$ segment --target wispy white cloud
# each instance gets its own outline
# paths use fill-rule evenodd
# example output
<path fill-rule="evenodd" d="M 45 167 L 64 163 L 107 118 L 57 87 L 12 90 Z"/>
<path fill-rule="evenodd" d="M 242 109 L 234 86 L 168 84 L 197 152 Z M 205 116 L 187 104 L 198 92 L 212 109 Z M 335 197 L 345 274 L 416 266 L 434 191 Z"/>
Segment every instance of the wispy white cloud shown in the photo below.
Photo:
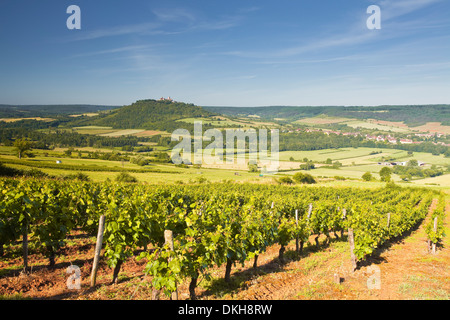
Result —
<path fill-rule="evenodd" d="M 83 53 L 72 55 L 71 58 L 86 57 L 90 56 L 103 55 L 120 53 L 133 52 L 140 50 L 139 51 L 151 48 L 153 46 L 147 45 L 129 45 L 131 46 L 126 46 L 115 48 L 109 49 L 90 52 Z"/>
<path fill-rule="evenodd" d="M 222 16 L 211 18 L 205 18 L 200 14 L 188 9 L 180 8 L 153 9 L 152 12 L 156 18 L 154 22 L 149 22 L 126 25 L 102 28 L 90 31 L 84 31 L 83 29 L 79 35 L 65 39 L 65 41 L 72 41 L 93 40 L 101 38 L 122 36 L 129 35 L 172 35 L 198 31 L 213 30 L 226 30 L 238 26 L 243 20 L 245 16 L 243 12 L 239 11 L 235 15 Z M 246 13 L 256 11 L 257 7 L 247 8 Z"/>
<path fill-rule="evenodd" d="M 253 51 L 249 50 L 230 50 L 219 52 L 219 54 L 251 59 L 259 59 L 258 63 L 264 63 L 268 64 L 273 63 L 286 63 L 290 62 L 295 63 L 305 61 L 305 59 L 295 60 L 285 60 L 289 58 L 301 57 L 305 55 L 309 57 L 312 52 L 331 52 L 332 49 L 347 46 L 359 45 L 376 39 L 378 35 L 371 32 L 361 32 L 349 31 L 321 39 L 311 38 L 296 46 L 288 46 L 281 48 L 274 45 L 275 49 L 262 51 L 262 50 Z M 313 61 L 322 62 L 331 61 L 331 59 L 336 60 L 350 59 L 350 55 L 345 58 L 341 56 L 322 59 L 306 59 L 309 62 L 315 63 Z"/>
<path fill-rule="evenodd" d="M 416 11 L 424 8 L 436 3 L 442 2 L 444 0 L 383 0 L 379 2 L 382 13 L 383 20 L 387 21 Z"/>
<path fill-rule="evenodd" d="M 167 8 L 165 9 L 156 9 L 152 11 L 155 15 L 158 21 L 162 23 L 166 26 L 169 22 L 172 26 L 175 22 L 181 32 L 188 32 L 210 30 L 224 30 L 238 26 L 244 18 L 244 13 L 239 10 L 236 14 L 227 16 L 225 15 L 211 18 L 205 17 L 200 13 L 184 8 Z M 257 10 L 255 8 L 248 10 Z"/>
<path fill-rule="evenodd" d="M 343 33 L 339 35 L 333 36 L 320 40 L 314 40 L 308 43 L 302 45 L 281 50 L 276 54 L 279 56 L 291 56 L 300 55 L 300 54 L 317 50 L 322 50 L 345 46 L 350 46 L 367 42 L 372 40 L 378 36 L 378 35 L 372 32 L 366 32 L 356 33 L 351 31 L 347 33 Z"/>
<path fill-rule="evenodd" d="M 161 25 L 158 23 L 142 23 L 140 24 L 127 25 L 112 27 L 104 28 L 86 32 L 82 31 L 83 32 L 79 35 L 68 39 L 71 41 L 92 40 L 107 37 L 120 36 L 134 34 L 149 34 L 162 32 L 159 29 Z"/>
<path fill-rule="evenodd" d="M 363 60 L 365 55 L 356 54 L 352 54 L 354 55 L 339 56 L 327 58 L 319 59 L 284 59 L 286 58 L 278 59 L 271 59 L 254 62 L 257 64 L 278 64 L 276 65 L 285 64 L 319 64 L 328 63 L 341 62 L 350 61 Z"/>
<path fill-rule="evenodd" d="M 252 6 L 250 7 L 246 7 L 238 9 L 238 13 L 243 14 L 245 14 L 255 12 L 261 10 L 261 7 L 257 6 Z"/>
<path fill-rule="evenodd" d="M 165 22 L 187 22 L 192 23 L 196 21 L 197 19 L 196 15 L 192 11 L 185 8 L 176 8 L 164 9 L 158 8 L 160 9 L 156 9 L 152 10 L 152 12 L 156 17 L 159 20 Z"/>
<path fill-rule="evenodd" d="M 382 43 L 383 50 L 388 50 L 392 47 L 398 46 L 399 43 L 390 43 L 384 42 L 395 39 L 401 39 L 419 29 L 435 29 L 444 28 L 448 25 L 448 21 L 439 20 L 432 20 L 427 17 L 422 16 L 409 19 L 400 19 L 400 17 L 444 1 L 445 0 L 380 0 L 377 4 L 381 6 L 383 30 L 368 30 L 366 26 L 367 14 L 357 11 L 349 13 L 350 20 L 345 29 L 342 25 L 338 28 L 334 25 L 325 26 L 321 36 L 298 37 L 298 45 L 284 46 L 276 45 L 266 50 L 257 50 L 237 48 L 220 52 L 218 54 L 250 59 L 257 63 L 268 64 L 290 64 L 324 62 L 361 59 L 366 54 L 363 48 L 368 44 Z M 359 55 L 348 54 L 339 56 L 333 53 L 342 50 L 353 50 L 350 48 L 357 48 Z M 324 59 L 307 59 L 313 55 L 320 54 Z"/>

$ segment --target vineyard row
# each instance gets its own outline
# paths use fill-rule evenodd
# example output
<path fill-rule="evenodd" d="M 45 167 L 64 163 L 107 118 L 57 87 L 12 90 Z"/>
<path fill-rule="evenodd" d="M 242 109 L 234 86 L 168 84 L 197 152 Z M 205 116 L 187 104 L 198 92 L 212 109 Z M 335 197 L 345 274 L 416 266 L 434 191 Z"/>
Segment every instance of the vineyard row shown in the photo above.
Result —
<path fill-rule="evenodd" d="M 100 217 L 104 217 L 106 221 L 102 241 L 104 255 L 109 267 L 114 268 L 112 281 L 116 281 L 121 265 L 138 251 L 142 251 L 137 259 L 147 258 L 146 273 L 152 276 L 152 284 L 155 290 L 162 290 L 168 295 L 176 292 L 177 284 L 189 277 L 191 298 L 195 299 L 195 287 L 200 276 L 207 277 L 212 266 L 226 265 L 225 281 L 229 281 L 232 265 L 253 259 L 256 269 L 258 256 L 275 243 L 280 245 L 279 258 L 283 263 L 285 248 L 292 240 L 296 239 L 296 249 L 299 253 L 312 235 L 317 237 L 325 234 L 328 243 L 333 235 L 341 238 L 346 230 L 352 230 L 354 245 L 353 254 L 357 261 L 363 260 L 383 243 L 406 232 L 426 217 L 433 198 L 439 198 L 438 208 L 434 214 L 440 227 L 444 213 L 443 205 L 444 197 L 435 192 L 424 189 L 401 188 L 393 186 L 375 189 L 308 187 L 222 183 L 181 186 L 162 186 L 131 184 L 103 183 L 24 179 L 0 179 L 0 257 L 15 242 L 22 240 L 25 273 L 28 267 L 27 255 L 29 244 L 47 256 L 51 265 L 55 264 L 55 257 L 64 245 L 69 233 L 76 229 L 93 236 L 97 234 Z M 441 226 L 436 232 L 431 227 L 429 234 L 433 243 L 439 242 L 443 236 Z M 172 235 L 171 241 L 167 241 L 168 229 Z"/>

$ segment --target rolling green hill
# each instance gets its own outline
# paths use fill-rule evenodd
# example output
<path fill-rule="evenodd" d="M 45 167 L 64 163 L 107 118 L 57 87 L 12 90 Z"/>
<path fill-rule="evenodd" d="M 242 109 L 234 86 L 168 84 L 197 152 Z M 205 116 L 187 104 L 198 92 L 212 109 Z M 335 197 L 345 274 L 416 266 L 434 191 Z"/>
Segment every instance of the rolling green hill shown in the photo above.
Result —
<path fill-rule="evenodd" d="M 130 105 L 117 109 L 106 115 L 101 115 L 93 117 L 85 122 L 92 125 L 112 127 L 118 129 L 143 129 L 167 131 L 171 132 L 181 127 L 179 122 L 175 121 L 186 118 L 195 118 L 208 117 L 215 114 L 195 105 L 186 103 L 154 100 L 140 100 Z M 193 125 L 186 123 L 185 126 L 190 127 Z"/>

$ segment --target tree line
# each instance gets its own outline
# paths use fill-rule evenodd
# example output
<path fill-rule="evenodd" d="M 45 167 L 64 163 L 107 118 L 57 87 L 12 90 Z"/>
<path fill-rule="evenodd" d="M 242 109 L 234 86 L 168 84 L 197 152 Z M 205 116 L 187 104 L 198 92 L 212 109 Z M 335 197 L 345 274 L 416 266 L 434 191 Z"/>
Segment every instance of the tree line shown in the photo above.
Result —
<path fill-rule="evenodd" d="M 446 146 L 427 141 L 417 144 L 393 144 L 385 142 L 370 140 L 366 140 L 361 136 L 347 136 L 332 134 L 328 135 L 322 132 L 300 132 L 296 133 L 280 133 L 279 150 L 282 151 L 309 151 L 336 148 L 354 147 L 381 148 L 398 149 L 407 151 L 432 153 L 434 155 L 444 154 L 446 157 L 450 157 L 450 148 Z"/>

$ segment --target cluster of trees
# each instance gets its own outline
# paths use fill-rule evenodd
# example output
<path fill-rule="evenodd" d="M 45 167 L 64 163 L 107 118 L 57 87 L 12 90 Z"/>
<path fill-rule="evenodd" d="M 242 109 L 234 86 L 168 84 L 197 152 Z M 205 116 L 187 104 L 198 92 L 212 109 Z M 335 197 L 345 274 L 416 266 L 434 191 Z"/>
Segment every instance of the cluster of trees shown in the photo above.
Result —
<path fill-rule="evenodd" d="M 445 173 L 442 168 L 438 168 L 436 165 L 432 165 L 431 168 L 423 168 L 419 167 L 417 160 L 411 159 L 406 166 L 402 166 L 398 165 L 393 167 L 393 169 L 386 167 L 381 168 L 379 172 L 380 180 L 386 182 L 391 182 L 391 176 L 393 173 L 399 175 L 401 179 L 406 181 L 410 180 L 414 177 L 423 178 L 439 176 Z M 369 172 L 367 172 L 362 175 L 362 180 L 368 181 L 375 180 L 375 177 Z"/>
<path fill-rule="evenodd" d="M 380 180 L 384 182 L 389 182 L 391 181 L 391 177 L 392 171 L 389 167 L 384 167 L 380 170 L 379 174 L 380 176 Z M 365 181 L 369 181 L 376 180 L 376 179 L 372 174 L 371 172 L 367 172 L 362 175 L 362 179 Z"/>
<path fill-rule="evenodd" d="M 429 141 L 418 144 L 393 144 L 386 142 L 367 140 L 361 136 L 347 136 L 332 134 L 328 135 L 322 132 L 299 132 L 297 133 L 280 133 L 279 148 L 280 151 L 306 151 L 327 149 L 334 148 L 354 147 L 381 148 L 398 149 L 413 152 L 424 152 L 431 153 L 434 155 L 444 154 L 445 156 L 450 157 L 450 147 L 435 144 Z"/>
<path fill-rule="evenodd" d="M 328 135 L 322 132 L 300 132 L 296 133 L 280 133 L 279 140 L 279 151 L 305 151 L 327 149 L 332 148 L 355 147 L 359 147 L 363 140 L 362 137 L 345 136 L 332 134 Z"/>
<path fill-rule="evenodd" d="M 317 182 L 316 181 L 312 175 L 306 173 L 300 172 L 296 172 L 292 177 L 292 178 L 288 176 L 283 176 L 277 179 L 278 182 L 282 184 L 292 184 L 296 183 L 301 184 L 314 184 Z"/>
<path fill-rule="evenodd" d="M 398 175 L 399 175 L 401 179 L 406 180 L 410 180 L 414 177 L 423 178 L 439 176 L 444 174 L 444 170 L 440 168 L 438 168 L 434 165 L 430 168 L 421 168 L 417 166 L 411 165 L 407 165 L 409 166 L 395 166 L 392 172 Z"/>
<path fill-rule="evenodd" d="M 134 164 L 136 164 L 140 166 L 144 166 L 149 164 L 151 162 L 148 159 L 140 155 L 139 156 L 131 158 L 130 162 Z"/>
<path fill-rule="evenodd" d="M 145 138 L 130 136 L 110 137 L 82 134 L 75 132 L 69 132 L 61 130 L 52 131 L 47 133 L 40 131 L 35 131 L 24 128 L 10 128 L 4 129 L 0 128 L 0 143 L 11 147 L 16 139 L 25 139 L 33 141 L 33 148 L 40 149 L 50 149 L 54 147 L 104 147 L 108 148 L 128 146 L 137 147 L 139 142 L 148 140 Z"/>
<path fill-rule="evenodd" d="M 96 151 L 92 152 L 88 152 L 87 154 L 87 158 L 98 159 L 112 161 L 127 161 L 129 160 L 129 156 L 121 154 L 120 152 L 101 152 Z"/>
<path fill-rule="evenodd" d="M 135 152 L 142 153 L 146 152 L 150 152 L 154 150 L 152 147 L 147 146 L 143 146 L 135 147 L 128 145 L 121 147 L 122 151 L 133 152 L 133 151 Z"/>

